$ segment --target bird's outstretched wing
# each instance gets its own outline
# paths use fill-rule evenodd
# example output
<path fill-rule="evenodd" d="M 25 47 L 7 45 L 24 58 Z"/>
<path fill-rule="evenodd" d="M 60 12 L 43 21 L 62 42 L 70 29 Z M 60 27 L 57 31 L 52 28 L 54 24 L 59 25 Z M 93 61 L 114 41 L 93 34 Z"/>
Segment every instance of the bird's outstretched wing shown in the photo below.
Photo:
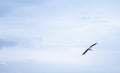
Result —
<path fill-rule="evenodd" d="M 90 49 L 86 49 L 83 53 L 82 55 L 86 54 L 86 52 Z"/>
<path fill-rule="evenodd" d="M 97 44 L 97 42 L 95 43 L 88 48 L 91 48 Z"/>

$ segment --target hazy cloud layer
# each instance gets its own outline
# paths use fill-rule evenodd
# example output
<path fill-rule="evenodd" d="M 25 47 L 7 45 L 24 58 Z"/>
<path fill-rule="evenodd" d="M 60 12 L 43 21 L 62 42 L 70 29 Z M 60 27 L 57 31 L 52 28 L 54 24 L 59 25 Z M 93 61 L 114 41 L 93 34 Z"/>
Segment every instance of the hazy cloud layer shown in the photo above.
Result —
<path fill-rule="evenodd" d="M 120 71 L 117 69 L 120 67 L 119 63 L 120 59 L 118 57 L 120 54 L 119 46 L 120 42 L 119 40 L 120 34 L 119 36 L 120 31 L 119 26 L 120 28 L 120 20 L 119 22 L 120 16 L 120 4 L 119 6 L 120 1 L 118 0 L 63 0 L 49 0 L 51 1 L 45 0 L 3 0 L 5 1 L 0 1 L 0 47 L 5 48 L 0 51 L 0 67 L 5 69 L 0 70 L 1 73 L 8 73 L 8 71 L 12 73 L 35 73 L 40 73 L 44 72 L 49 73 L 68 73 L 66 72 L 73 73 L 75 72 L 78 73 L 82 72 L 87 73 L 107 73 L 105 72 L 114 73 L 119 73 Z M 98 46 L 97 44 L 93 49 L 93 52 L 89 52 L 85 56 L 81 56 L 81 53 L 92 44 L 96 42 L 98 42 Z M 29 63 L 30 67 L 29 69 L 29 67 L 27 63 Z M 34 63 L 37 62 L 37 64 L 31 64 Z M 51 67 L 52 64 L 55 67 Z M 21 67 L 25 67 L 24 69 Z M 20 63 L 19 65 L 17 64 Z"/>

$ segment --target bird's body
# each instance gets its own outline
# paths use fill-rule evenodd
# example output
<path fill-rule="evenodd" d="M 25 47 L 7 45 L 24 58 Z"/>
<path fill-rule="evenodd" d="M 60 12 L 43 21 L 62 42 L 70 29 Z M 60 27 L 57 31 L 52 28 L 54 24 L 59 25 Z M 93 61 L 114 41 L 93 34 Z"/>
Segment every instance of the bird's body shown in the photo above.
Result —
<path fill-rule="evenodd" d="M 89 48 L 84 51 L 82 55 L 86 54 L 88 50 L 89 52 L 89 50 L 92 51 L 92 49 L 90 49 L 98 43 L 96 43 L 94 44 L 89 47 Z"/>

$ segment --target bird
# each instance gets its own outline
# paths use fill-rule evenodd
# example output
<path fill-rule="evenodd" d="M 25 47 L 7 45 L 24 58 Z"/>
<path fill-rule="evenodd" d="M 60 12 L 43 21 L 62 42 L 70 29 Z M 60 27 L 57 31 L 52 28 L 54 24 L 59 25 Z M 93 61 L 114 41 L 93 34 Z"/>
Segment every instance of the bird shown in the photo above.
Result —
<path fill-rule="evenodd" d="M 88 52 L 86 51 L 90 51 L 88 50 L 92 51 L 92 49 L 91 48 L 97 44 L 97 42 L 93 44 L 82 53 L 82 55 L 84 55 Z"/>

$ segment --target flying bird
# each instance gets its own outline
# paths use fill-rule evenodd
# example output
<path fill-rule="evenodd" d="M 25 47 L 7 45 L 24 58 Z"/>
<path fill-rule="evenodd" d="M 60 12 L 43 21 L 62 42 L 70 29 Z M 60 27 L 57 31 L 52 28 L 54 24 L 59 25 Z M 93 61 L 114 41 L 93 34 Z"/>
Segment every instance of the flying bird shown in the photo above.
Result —
<path fill-rule="evenodd" d="M 88 52 L 86 51 L 90 51 L 88 50 L 92 51 L 92 49 L 90 49 L 98 43 L 95 43 L 92 45 L 84 51 L 82 55 L 86 54 Z"/>

